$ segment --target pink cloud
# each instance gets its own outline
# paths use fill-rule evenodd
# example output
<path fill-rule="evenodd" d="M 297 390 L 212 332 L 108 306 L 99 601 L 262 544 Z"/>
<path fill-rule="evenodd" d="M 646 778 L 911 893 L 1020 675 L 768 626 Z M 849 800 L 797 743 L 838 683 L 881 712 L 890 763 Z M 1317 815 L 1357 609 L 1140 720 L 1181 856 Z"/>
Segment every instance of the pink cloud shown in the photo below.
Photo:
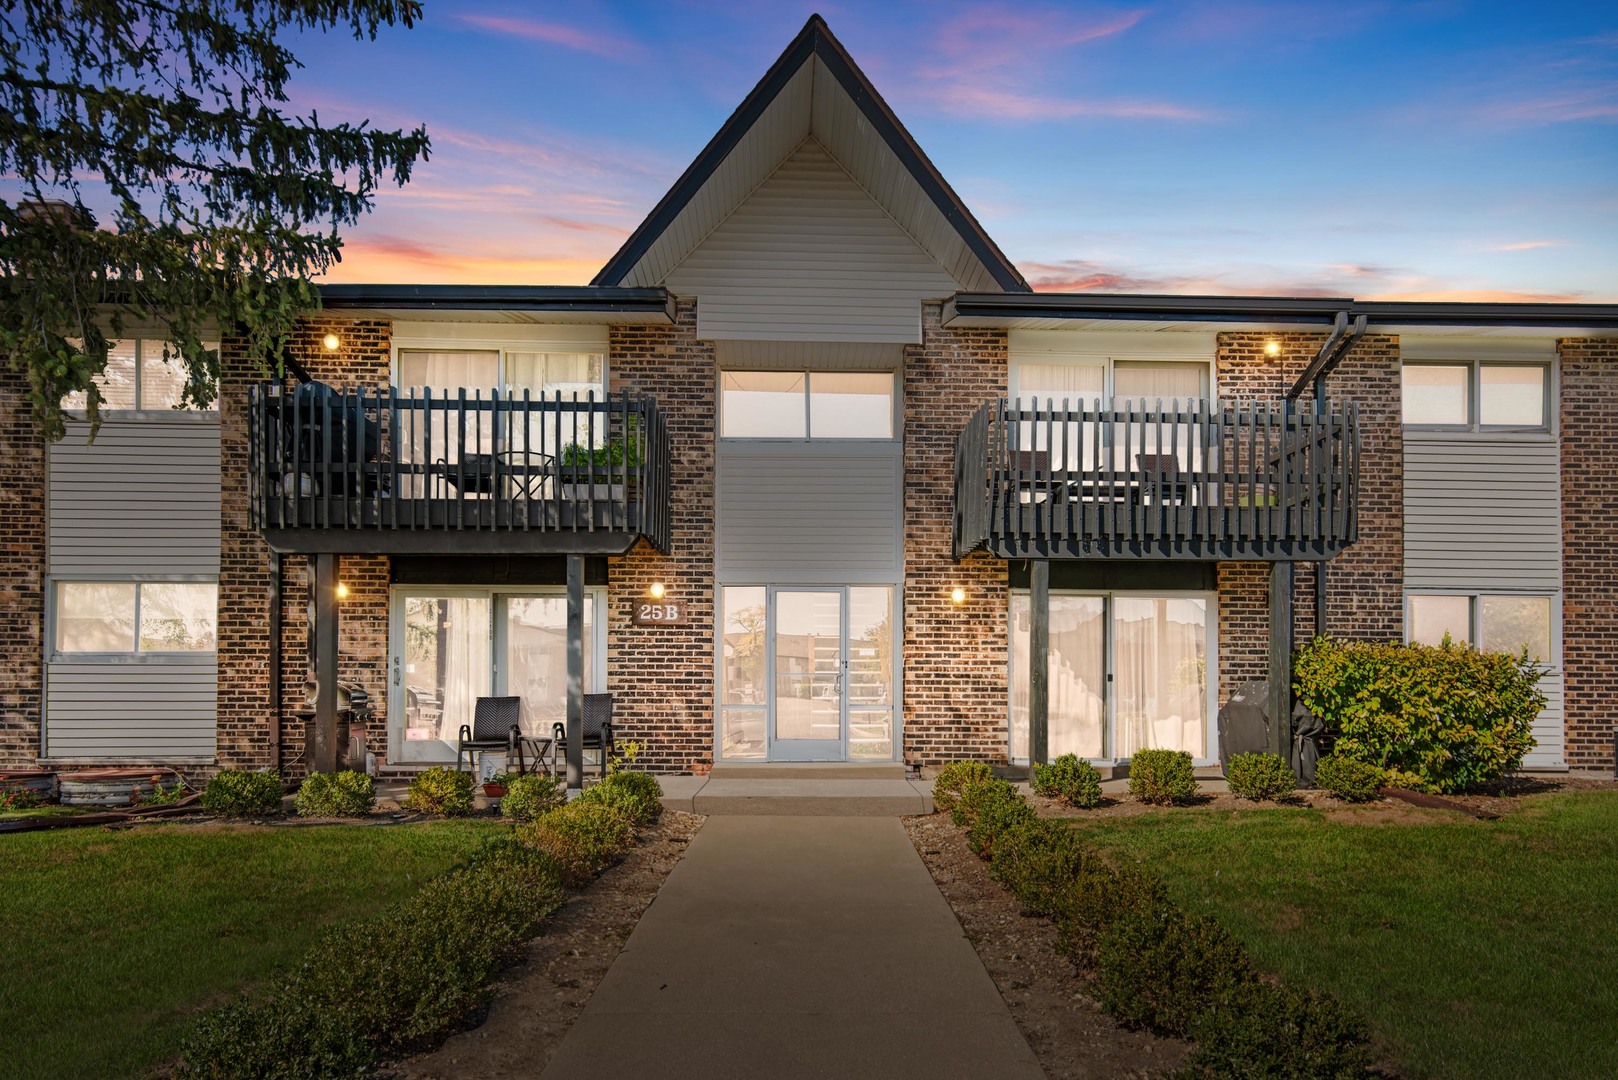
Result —
<path fill-rule="evenodd" d="M 531 255 L 490 249 L 476 250 L 469 245 L 441 246 L 401 237 L 385 235 L 351 239 L 344 243 L 343 258 L 322 280 L 331 283 L 415 282 L 422 283 L 581 284 L 589 280 L 611 251 L 561 255 Z"/>
<path fill-rule="evenodd" d="M 1130 11 L 1099 21 L 1076 18 L 1069 13 L 975 9 L 942 25 L 936 36 L 938 51 L 950 61 L 946 66 L 920 69 L 919 74 L 934 78 L 953 78 L 1003 67 L 1024 67 L 1033 54 L 1058 52 L 1078 45 L 1121 34 L 1135 26 L 1146 15 L 1144 11 Z"/>
<path fill-rule="evenodd" d="M 642 49 L 638 43 L 623 38 L 598 34 L 561 24 L 525 18 L 476 14 L 457 14 L 456 19 L 478 28 L 496 33 L 552 44 L 612 59 L 640 53 Z"/>
<path fill-rule="evenodd" d="M 1535 99 L 1503 101 L 1482 107 L 1481 114 L 1484 119 L 1510 124 L 1551 124 L 1587 121 L 1618 122 L 1618 82 L 1608 82 Z"/>
<path fill-rule="evenodd" d="M 1066 97 L 1032 95 L 961 83 L 938 87 L 931 96 L 958 114 L 1024 121 L 1042 121 L 1089 117 L 1177 120 L 1204 120 L 1213 118 L 1213 113 L 1167 102 L 1147 100 L 1109 99 L 1086 100 Z"/>
<path fill-rule="evenodd" d="M 1565 303 L 1583 301 L 1588 297 L 1578 292 L 1545 293 L 1498 289 L 1439 289 L 1377 294 L 1364 297 L 1364 299 L 1400 301 L 1489 302 L 1527 302 Z"/>
<path fill-rule="evenodd" d="M 1505 251 L 1520 251 L 1569 246 L 1567 241 L 1555 240 L 1529 240 L 1497 245 L 1492 250 Z"/>

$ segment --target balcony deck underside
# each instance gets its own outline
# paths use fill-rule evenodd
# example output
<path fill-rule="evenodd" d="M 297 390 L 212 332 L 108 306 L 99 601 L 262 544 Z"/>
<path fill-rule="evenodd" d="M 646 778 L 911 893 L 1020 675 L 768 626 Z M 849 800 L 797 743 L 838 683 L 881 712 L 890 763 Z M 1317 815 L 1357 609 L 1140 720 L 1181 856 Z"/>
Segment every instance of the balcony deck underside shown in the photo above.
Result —
<path fill-rule="evenodd" d="M 642 520 L 636 502 L 525 501 L 516 503 L 498 501 L 405 499 L 397 501 L 375 498 L 348 504 L 345 518 L 341 506 L 323 507 L 320 499 L 304 499 L 294 513 L 272 504 L 260 530 L 271 549 L 284 554 L 433 554 L 454 553 L 503 554 L 622 554 L 645 534 L 631 523 Z"/>
<path fill-rule="evenodd" d="M 1307 508 L 1271 509 L 1182 506 L 1116 508 L 1108 506 L 1044 506 L 1022 506 L 991 530 L 983 549 L 1002 558 L 1095 559 L 1173 559 L 1215 561 L 1318 561 L 1330 559 L 1349 546 L 1345 523 Z"/>

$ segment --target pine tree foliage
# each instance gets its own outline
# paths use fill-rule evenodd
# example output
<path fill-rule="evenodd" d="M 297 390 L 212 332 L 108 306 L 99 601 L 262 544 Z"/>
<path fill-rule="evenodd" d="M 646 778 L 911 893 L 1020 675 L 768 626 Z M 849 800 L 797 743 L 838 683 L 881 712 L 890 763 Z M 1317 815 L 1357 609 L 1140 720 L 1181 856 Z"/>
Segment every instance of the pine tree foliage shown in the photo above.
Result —
<path fill-rule="evenodd" d="M 187 378 L 185 402 L 206 407 L 218 392 L 219 356 L 202 343 L 217 327 L 241 336 L 254 357 L 274 357 L 297 317 L 319 306 L 312 280 L 340 258 L 340 232 L 367 212 L 383 182 L 405 184 L 430 147 L 425 129 L 380 131 L 363 121 L 331 123 L 292 113 L 285 87 L 299 64 L 286 42 L 297 34 L 337 32 L 372 41 L 384 26 L 412 27 L 422 13 L 413 0 L 12 0 L 0 7 L 0 363 L 26 375 L 31 405 L 48 438 L 63 435 L 63 396 L 83 390 L 94 422 L 103 400 L 93 380 L 106 366 L 109 341 L 133 325 L 172 342 Z"/>

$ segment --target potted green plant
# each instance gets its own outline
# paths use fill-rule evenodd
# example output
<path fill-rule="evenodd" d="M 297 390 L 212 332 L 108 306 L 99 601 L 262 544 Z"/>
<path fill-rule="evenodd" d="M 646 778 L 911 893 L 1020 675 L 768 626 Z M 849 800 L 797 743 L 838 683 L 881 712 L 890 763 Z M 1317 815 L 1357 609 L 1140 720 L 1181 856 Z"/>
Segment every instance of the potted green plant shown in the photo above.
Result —
<path fill-rule="evenodd" d="M 625 496 L 625 479 L 632 493 L 636 480 L 632 471 L 642 463 L 641 445 L 638 433 L 632 426 L 626 438 L 612 438 L 602 445 L 592 448 L 576 442 L 565 446 L 560 453 L 559 471 L 562 498 L 577 500 L 588 499 L 622 501 Z"/>
<path fill-rule="evenodd" d="M 482 789 L 485 796 L 491 798 L 503 798 L 507 793 L 509 784 L 512 778 L 511 774 L 502 772 L 492 775 L 482 783 Z"/>

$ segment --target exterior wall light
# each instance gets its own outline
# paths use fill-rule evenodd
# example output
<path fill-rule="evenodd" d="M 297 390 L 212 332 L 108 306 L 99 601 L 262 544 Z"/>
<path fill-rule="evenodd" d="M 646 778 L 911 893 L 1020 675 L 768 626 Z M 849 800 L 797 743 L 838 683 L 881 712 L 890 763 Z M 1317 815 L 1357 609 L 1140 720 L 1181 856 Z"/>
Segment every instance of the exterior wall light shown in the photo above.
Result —
<path fill-rule="evenodd" d="M 952 589 L 950 595 L 950 599 L 952 603 L 958 606 L 964 604 L 966 600 L 966 591 L 963 587 L 957 586 Z"/>
<path fill-rule="evenodd" d="M 1281 353 L 1281 345 L 1276 341 L 1272 340 L 1267 342 L 1264 348 L 1265 354 L 1272 358 L 1278 357 Z"/>
<path fill-rule="evenodd" d="M 647 592 L 650 597 L 655 600 L 662 600 L 666 593 L 666 586 L 661 582 L 654 582 L 649 587 Z"/>
<path fill-rule="evenodd" d="M 341 340 L 336 333 L 329 332 L 324 335 L 323 342 L 324 348 L 328 351 L 335 351 L 339 349 L 341 345 Z"/>
<path fill-rule="evenodd" d="M 349 589 L 346 584 L 339 582 L 336 587 L 335 594 L 338 600 L 346 599 L 349 595 Z"/>

